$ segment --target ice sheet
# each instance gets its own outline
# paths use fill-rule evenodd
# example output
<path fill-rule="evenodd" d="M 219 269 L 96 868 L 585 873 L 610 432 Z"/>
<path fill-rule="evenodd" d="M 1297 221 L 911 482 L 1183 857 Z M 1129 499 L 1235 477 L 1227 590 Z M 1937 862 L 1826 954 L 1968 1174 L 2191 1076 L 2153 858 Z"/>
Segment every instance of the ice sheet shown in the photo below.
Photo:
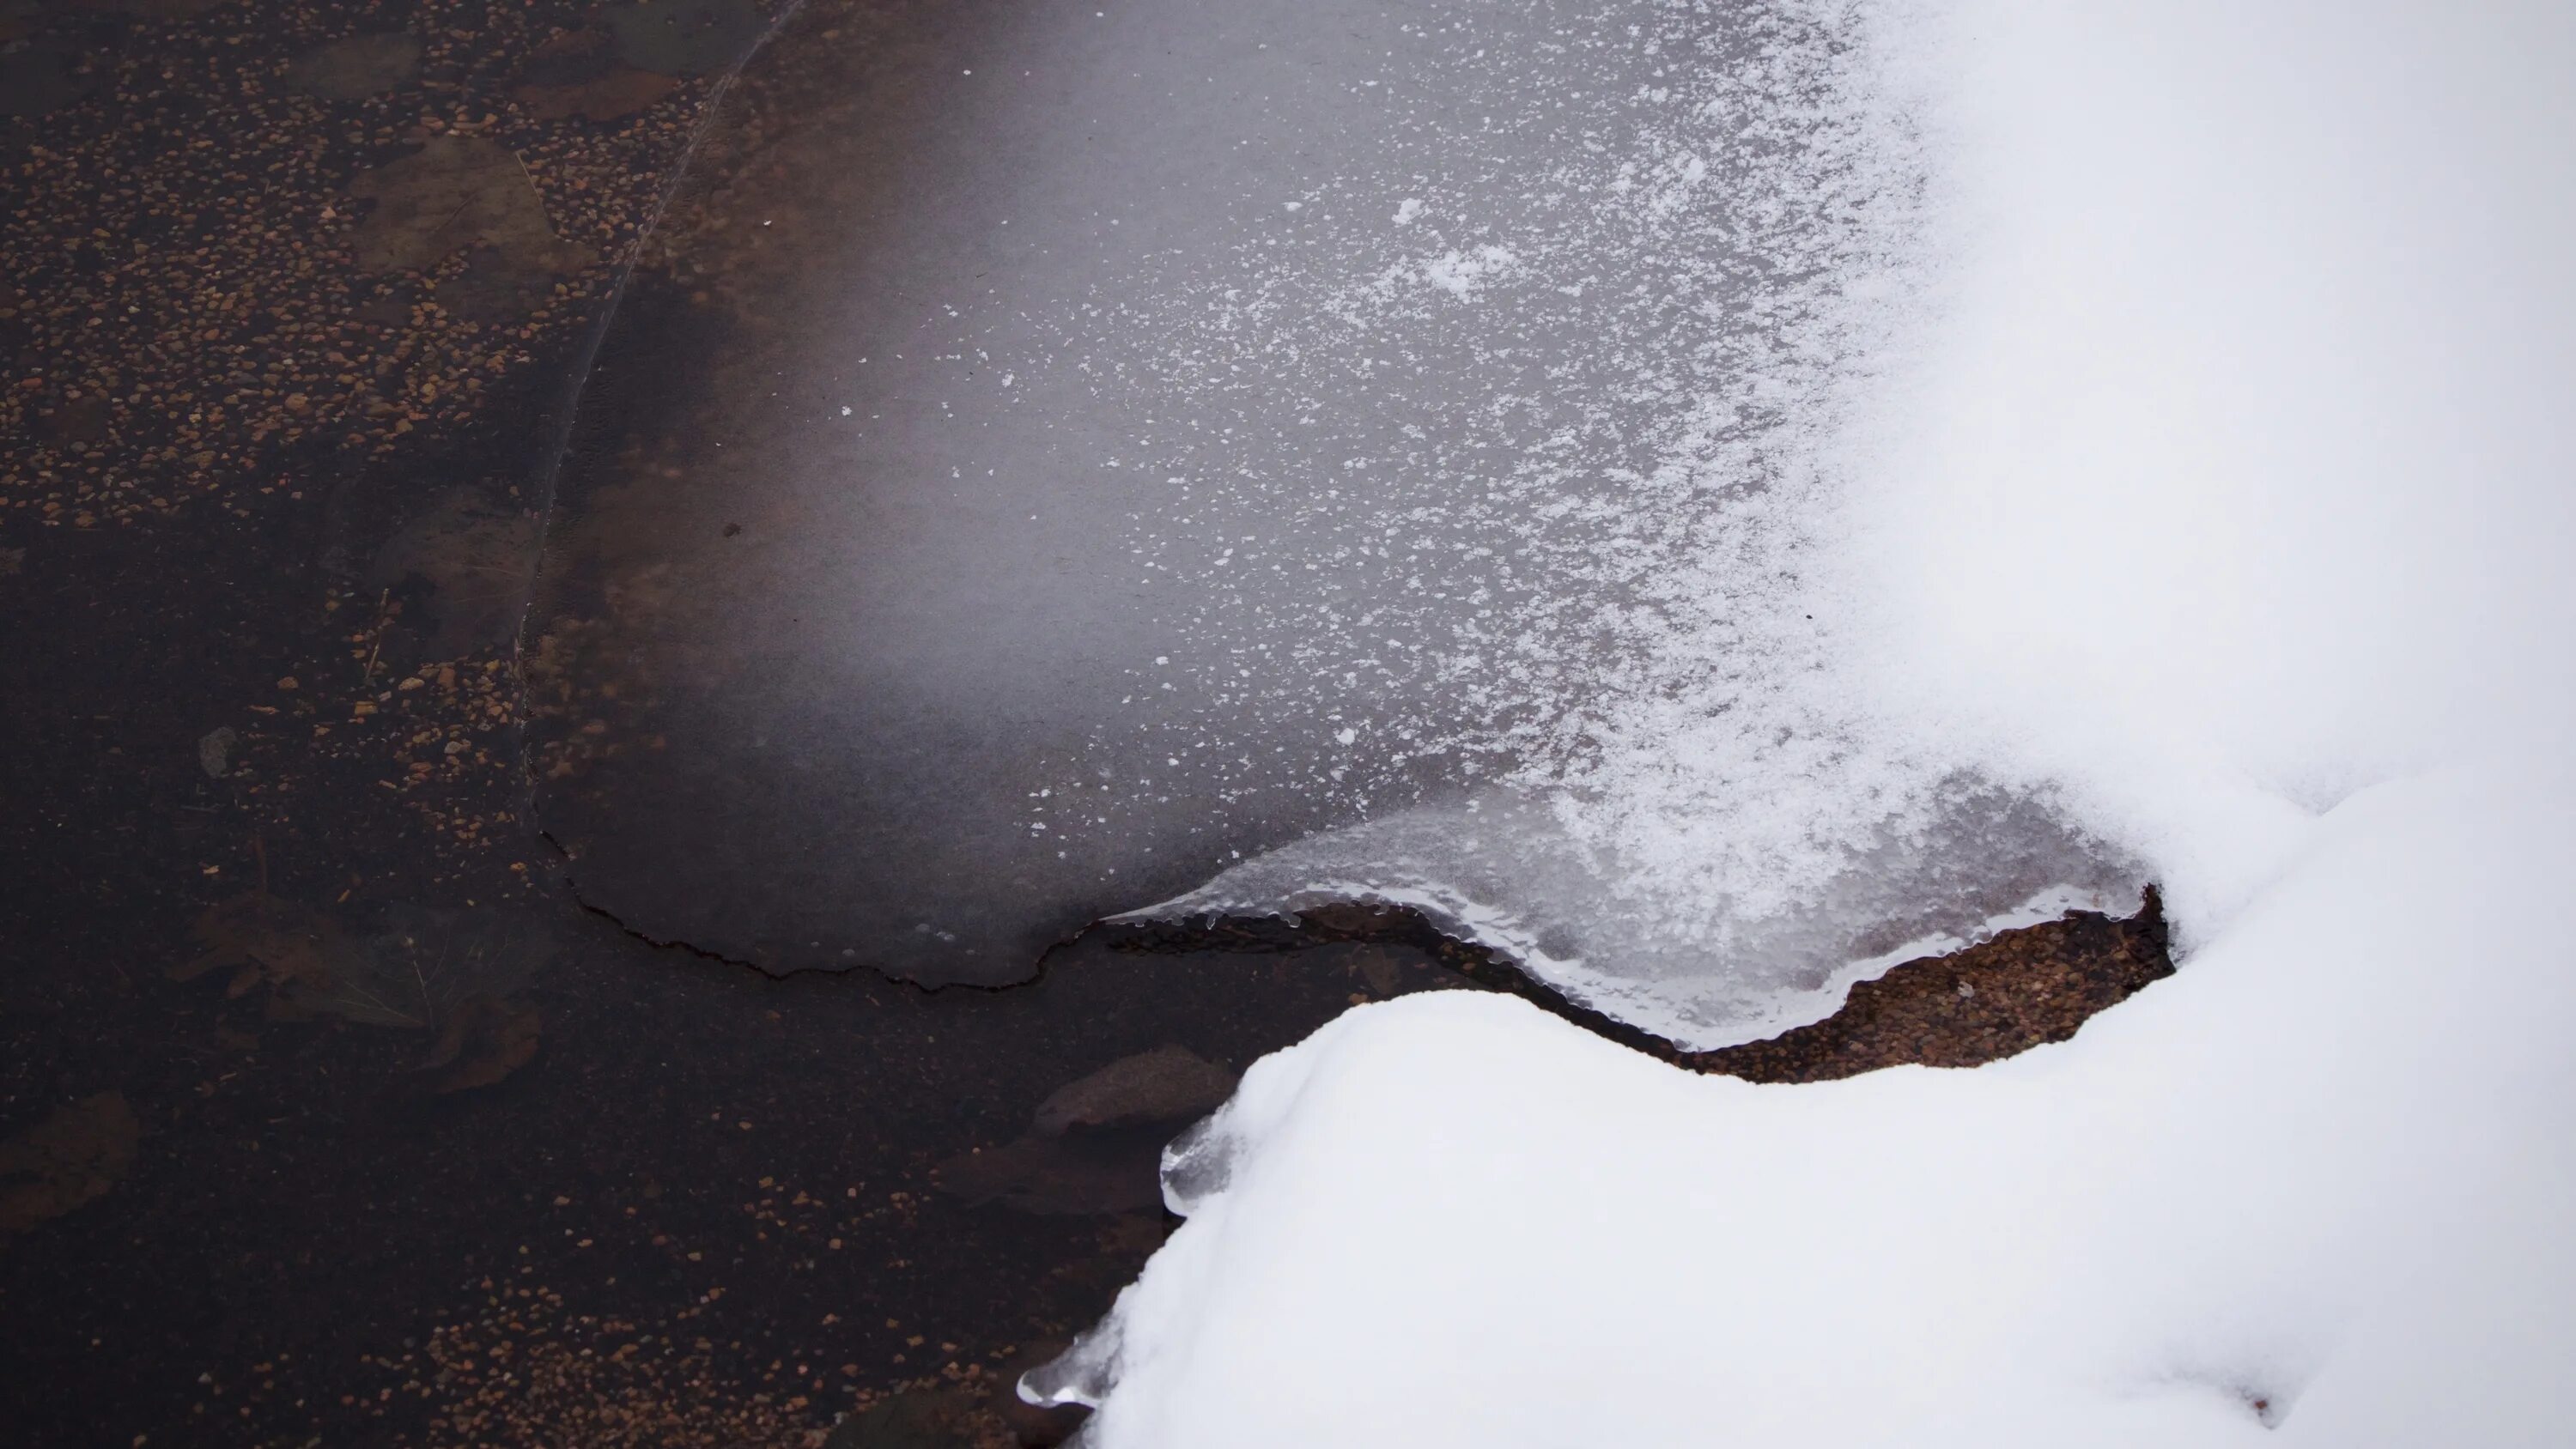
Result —
<path fill-rule="evenodd" d="M 1918 291 L 1921 161 L 1876 31 L 1841 6 L 1504 3 L 1415 6 L 1140 0 L 1115 7 L 1017 4 L 956 20 L 895 10 L 882 60 L 840 109 L 803 117 L 789 185 L 737 188 L 724 245 L 756 254 L 774 203 L 801 239 L 736 283 L 740 312 L 701 349 L 644 334 L 603 370 L 632 377 L 696 357 L 688 384 L 588 450 L 557 552 L 574 678 L 614 686 L 629 749 L 596 751 L 541 803 L 587 897 L 644 929 L 774 966 L 875 964 L 924 979 L 1013 980 L 1045 944 L 1100 914 L 1152 906 L 1254 860 L 1181 908 L 1273 909 L 1329 884 L 1456 902 L 1449 919 L 1514 919 L 1535 968 L 1599 1005 L 1703 1046 L 1825 1011 L 1849 965 L 1913 937 L 1960 933 L 2049 889 L 2133 901 L 2132 863 L 2066 822 L 2046 791 L 2007 787 L 1860 706 L 1847 671 L 1848 612 L 1810 567 L 1842 484 L 1818 451 Z"/>

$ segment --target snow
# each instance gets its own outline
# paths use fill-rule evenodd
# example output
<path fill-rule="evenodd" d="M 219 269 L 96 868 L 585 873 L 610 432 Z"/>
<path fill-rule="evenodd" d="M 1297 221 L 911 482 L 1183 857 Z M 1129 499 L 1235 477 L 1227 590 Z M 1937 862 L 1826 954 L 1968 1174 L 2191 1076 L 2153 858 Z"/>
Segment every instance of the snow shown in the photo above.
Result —
<path fill-rule="evenodd" d="M 2556 562 L 2576 522 L 2566 433 L 2551 419 L 2571 371 L 2576 294 L 2557 258 L 2575 230 L 2569 160 L 2534 148 L 2571 110 L 2547 70 L 2576 48 L 2563 14 L 2377 6 L 2367 25 L 2337 9 L 2209 6 L 2013 19 L 2021 40 L 1959 57 L 1960 261 L 1926 367 L 1889 401 L 1846 555 L 1863 601 L 1883 695 L 1931 703 L 1915 724 L 1974 741 L 1998 773 L 2056 778 L 2078 794 L 2080 817 L 2153 857 L 2188 919 L 2215 921 L 2299 838 L 2306 819 L 2359 785 L 2478 747 L 2547 735 L 2569 704 L 2561 638 L 2576 605 Z"/>
<path fill-rule="evenodd" d="M 1277 1444 L 2546 1445 L 2576 1439 L 2557 1361 L 2576 1339 L 2576 962 L 2552 912 L 2571 874 L 2575 438 L 2562 420 L 2576 341 L 2576 162 L 2568 154 L 2576 13 L 2537 6 L 1952 3 L 1799 9 L 1809 40 L 1757 53 L 1783 72 L 1750 115 L 1813 143 L 1766 177 L 1785 206 L 1897 198 L 1870 221 L 1781 244 L 1823 269 L 1765 274 L 1749 305 L 1773 368 L 1673 370 L 1616 400 L 1655 447 L 1617 497 L 1690 544 L 1639 543 L 1651 608 L 1585 684 L 1577 750 L 1523 749 L 1506 781 L 1251 860 L 1166 910 L 1291 909 L 1339 894 L 1413 902 L 1457 928 L 1512 943 L 1573 993 L 1682 1039 L 1713 1042 L 1829 1004 L 1852 964 L 1917 935 L 1969 935 L 2046 892 L 2165 882 L 2183 969 L 2055 1046 L 1970 1073 L 1907 1069 L 1775 1088 L 1686 1076 L 1512 1000 L 1455 993 L 1363 1008 L 1248 1072 L 1235 1100 L 1167 1156 L 1166 1195 L 1188 1219 L 1101 1328 L 1030 1388 L 1096 1404 L 1101 1447 Z M 1513 250 L 1550 287 L 1580 247 L 1519 228 Z M 1687 176 L 1672 131 L 1630 133 L 1664 176 Z M 1567 511 L 1578 550 L 1637 540 Z M 1714 487 L 1722 510 L 1652 503 Z"/>
<path fill-rule="evenodd" d="M 1167 1194 L 1187 1220 L 1052 1389 L 1106 1399 L 1094 1427 L 1100 1445 L 1549 1445 L 1626 1443 L 2080 1445 L 2564 1443 L 2568 1424 L 2557 1354 L 2576 1327 L 2576 1257 L 2562 1219 L 2576 1164 L 2567 1125 L 2576 989 L 2557 932 L 2496 902 L 2546 899 L 2571 863 L 2561 842 L 2570 781 L 2556 770 L 2457 772 L 2373 788 L 2333 811 L 2276 885 L 2182 973 L 2087 1026 L 2075 1041 L 1974 1072 L 1905 1069 L 1807 1087 L 1689 1077 L 1508 998 L 1447 993 L 1362 1008 L 1249 1071 L 1236 1099 L 1167 1158 Z"/>

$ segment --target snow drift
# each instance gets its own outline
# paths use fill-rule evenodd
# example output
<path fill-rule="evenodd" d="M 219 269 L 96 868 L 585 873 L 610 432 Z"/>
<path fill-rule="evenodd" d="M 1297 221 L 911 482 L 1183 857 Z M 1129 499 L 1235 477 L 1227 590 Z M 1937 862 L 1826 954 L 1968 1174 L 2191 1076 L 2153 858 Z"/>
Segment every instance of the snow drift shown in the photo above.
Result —
<path fill-rule="evenodd" d="M 2566 777 L 2449 776 L 2375 788 L 2337 809 L 2283 877 L 2184 973 L 2087 1026 L 2075 1041 L 1970 1073 L 1907 1068 L 1819 1086 L 1775 1087 L 1684 1076 L 1509 999 L 1443 994 L 1365 1008 L 1252 1069 L 1234 1101 L 1167 1158 L 1167 1194 L 1187 1221 L 1094 1337 L 1038 1387 L 1104 1402 L 1094 1428 L 1101 1445 L 2088 1444 L 2538 1445 L 2563 1442 L 2569 1426 L 2557 1361 L 2576 1326 L 2576 1252 L 2564 1229 L 2576 1158 L 2566 1127 L 2576 995 L 2558 933 L 2497 902 L 2540 899 L 2565 877 Z"/>

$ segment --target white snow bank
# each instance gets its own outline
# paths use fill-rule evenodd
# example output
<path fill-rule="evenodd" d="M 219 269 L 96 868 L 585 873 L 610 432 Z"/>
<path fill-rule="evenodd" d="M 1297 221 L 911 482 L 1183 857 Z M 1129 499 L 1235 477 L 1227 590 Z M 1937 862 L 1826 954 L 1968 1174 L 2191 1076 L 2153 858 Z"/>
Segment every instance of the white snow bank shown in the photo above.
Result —
<path fill-rule="evenodd" d="M 2341 1446 L 2566 1443 L 2571 1426 L 2558 1358 L 2576 1336 L 2576 1249 L 2564 1214 L 2575 1182 L 2575 991 L 2563 935 L 2543 913 L 2498 906 L 2551 899 L 2568 875 L 2568 777 L 2555 770 L 2451 775 L 2375 788 L 2336 809 L 2279 883 L 2183 974 L 2088 1025 L 2074 1042 L 1971 1073 L 1907 1069 L 1815 1086 L 1767 1087 L 1683 1075 L 1508 999 L 1460 993 L 1362 1008 L 1249 1072 L 1236 1099 L 1168 1160 L 1167 1190 L 1187 1221 L 1052 1388 L 1104 1402 L 1094 1431 L 1109 1446 L 1738 1444 L 2193 1445 L 2271 1441 Z"/>
<path fill-rule="evenodd" d="M 2298 841 L 2306 817 L 2359 785 L 2487 746 L 2558 738 L 2568 717 L 2576 598 L 2564 562 L 2576 529 L 2576 439 L 2564 420 L 2576 368 L 2576 128 L 2576 9 L 2537 5 L 2153 3 L 2054 7 L 1978 1 L 1957 8 L 1937 85 L 1944 276 L 1912 375 L 1888 383 L 1839 464 L 1851 478 L 1836 552 L 1858 648 L 1905 728 L 1965 747 L 1996 778 L 2063 783 L 2078 820 L 2150 859 L 2187 925 L 2207 931 Z"/>
<path fill-rule="evenodd" d="M 1184 1227 L 1050 1388 L 1096 1403 L 1102 1445 L 2213 1445 L 2537 1445 L 2576 1442 L 2559 1361 L 2576 1340 L 2576 952 L 2548 911 L 2576 870 L 2576 788 L 2563 758 L 2575 657 L 2576 432 L 2562 421 L 2576 367 L 2574 13 L 2563 7 L 2169 3 L 2049 7 L 1967 2 L 1921 31 L 1938 263 L 1922 324 L 1844 409 L 1811 415 L 1813 489 L 1770 489 L 1793 548 L 1744 556 L 1792 578 L 1736 636 L 1715 609 L 1602 713 L 1570 833 L 1599 859 L 1647 863 L 1638 909 L 1673 900 L 1724 850 L 1729 794 L 1754 794 L 1776 824 L 1813 791 L 1821 860 L 1879 780 L 1901 825 L 1947 768 L 2038 798 L 2167 882 L 2190 953 L 2183 970 L 2055 1047 L 1975 1072 L 1898 1071 L 1810 1087 L 1689 1079 L 1510 1001 L 1455 995 L 1364 1009 L 1250 1072 L 1236 1101 L 1169 1164 Z M 1770 698 L 1831 702 L 1813 746 L 1745 733 Z M 1779 646 L 1786 598 L 1831 616 L 1805 651 Z"/>

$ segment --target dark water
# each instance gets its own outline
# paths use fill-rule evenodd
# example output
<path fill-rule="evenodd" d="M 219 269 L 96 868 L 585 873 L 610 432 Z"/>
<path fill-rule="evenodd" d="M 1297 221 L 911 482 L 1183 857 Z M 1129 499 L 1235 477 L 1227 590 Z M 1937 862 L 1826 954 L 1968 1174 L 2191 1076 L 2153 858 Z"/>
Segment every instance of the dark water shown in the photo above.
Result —
<path fill-rule="evenodd" d="M 947 1363 L 981 1362 L 1087 1324 L 1162 1235 L 1149 1143 L 1121 1161 L 1131 1190 L 1107 1212 L 1084 1185 L 1022 1184 L 1022 1206 L 1062 1196 L 1068 1216 L 963 1201 L 940 1188 L 941 1162 L 1023 1138 L 1047 1095 L 1121 1057 L 1176 1044 L 1235 1068 L 1317 1027 L 1356 999 L 1452 983 L 1422 955 L 1360 945 L 1273 954 L 1142 954 L 1082 945 L 1051 958 L 1041 979 L 1007 991 L 924 991 L 864 973 L 775 979 L 688 951 L 651 947 L 548 887 L 543 843 L 519 835 L 465 857 L 407 831 L 370 768 L 296 772 L 283 812 L 202 771 L 199 727 L 286 670 L 310 670 L 314 539 L 281 517 L 206 536 L 120 539 L 12 585 L 49 623 L 9 634 L 8 970 L 0 985 L 6 1128 L 15 1134 L 57 1105 L 115 1092 L 137 1127 L 103 1194 L 0 1245 L 0 1376 L 16 1443 L 362 1443 L 384 1423 L 431 1443 L 432 1399 L 363 1400 L 412 1378 L 372 1366 L 481 1307 L 487 1281 L 544 1286 L 580 1313 L 672 1325 L 737 1345 L 710 1369 L 715 1399 L 747 1397 L 782 1353 L 832 1365 L 817 1415 Z M 442 1092 L 435 1033 L 304 1009 L 265 983 L 228 997 L 229 965 L 182 983 L 166 973 L 201 953 L 207 908 L 255 896 L 264 870 L 267 897 L 361 937 L 422 901 L 466 923 L 505 918 L 542 939 L 521 980 L 494 984 L 543 1022 L 534 1056 L 491 1084 Z M 801 1194 L 820 1204 L 782 1229 L 755 1207 Z M 515 807 L 518 787 L 496 775 L 490 807 Z"/>
<path fill-rule="evenodd" d="M 639 266 L 575 417 L 562 412 L 590 357 L 582 327 L 535 317 L 522 364 L 478 373 L 471 406 L 402 430 L 279 432 L 205 467 L 223 497 L 109 526 L 48 527 L 30 505 L 0 515 L 0 1422 L 24 1445 L 580 1442 L 599 1403 L 668 1420 L 667 1442 L 786 1442 L 910 1381 L 951 1379 L 1087 1325 L 1163 1235 L 1152 1150 L 1178 1119 L 1024 1146 L 1049 1095 L 1125 1057 L 1175 1046 L 1234 1071 L 1362 1000 L 1455 983 L 1423 954 L 1356 944 L 1250 954 L 1041 949 L 1092 909 L 1078 892 L 997 929 L 995 965 L 951 974 L 1025 985 L 930 992 L 867 972 L 774 978 L 733 963 L 894 962 L 892 911 L 904 899 L 1009 900 L 1011 878 L 954 841 L 935 780 L 930 731 L 892 748 L 822 735 L 899 709 L 822 689 L 798 657 L 718 634 L 700 663 L 617 649 L 638 618 L 756 619 L 780 581 L 754 564 L 665 586 L 671 558 L 796 528 L 772 500 L 705 473 L 686 491 L 634 486 L 649 458 L 697 465 L 761 420 L 728 413 L 764 320 L 697 272 L 704 247 Z M 221 7 L 56 25 L 115 80 L 95 96 L 151 92 L 167 55 L 211 55 L 263 85 L 323 39 L 409 23 L 469 57 L 335 116 L 328 184 L 416 145 L 378 109 L 444 115 L 508 92 L 535 46 L 586 11 L 298 7 L 256 19 Z M 394 348 L 427 297 L 516 329 L 548 287 L 479 251 L 383 289 L 279 272 L 280 323 L 217 327 L 182 376 L 325 363 L 301 350 Z M 885 118 L 972 10 L 815 5 L 772 54 L 819 54 Z M 602 1377 L 553 1396 L 480 1378 L 503 1342 L 525 1363 L 598 1336 Z M 10 122 L 12 148 L 104 146 L 117 117 L 100 98 Z M 11 332 L 47 399 L 106 352 Z M 13 328 L 86 276 L 19 254 Z M 30 197 L 17 224 L 74 235 L 143 222 Z M 10 467 L 72 467 L 60 403 L 44 435 L 10 439 Z M 739 116 L 708 151 L 707 189 L 762 160 Z M 297 300 L 376 317 L 323 344 L 296 332 Z M 521 647 L 517 619 L 548 537 L 544 602 Z M 279 102 L 275 144 L 294 154 L 314 113 Z M 632 131 L 637 167 L 671 151 L 648 110 Z M 591 892 L 648 931 L 706 949 L 655 946 L 582 901 Z M 569 420 L 577 449 L 559 480 L 552 450 Z M 221 172 L 175 204 L 214 207 Z"/>

